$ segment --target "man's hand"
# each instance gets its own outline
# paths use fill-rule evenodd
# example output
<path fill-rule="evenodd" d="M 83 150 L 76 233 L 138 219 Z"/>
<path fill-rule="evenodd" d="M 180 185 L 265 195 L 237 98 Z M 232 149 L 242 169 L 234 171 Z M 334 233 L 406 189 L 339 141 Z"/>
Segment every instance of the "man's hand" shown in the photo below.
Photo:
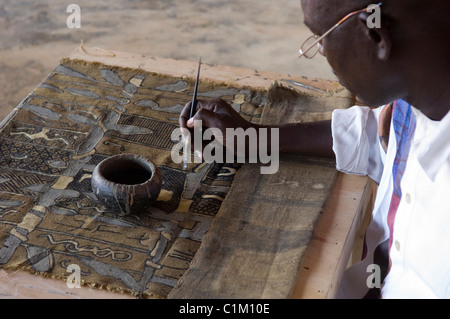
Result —
<path fill-rule="evenodd" d="M 179 122 L 182 132 L 187 129 L 191 131 L 194 129 L 194 121 L 201 121 L 202 129 L 214 128 L 220 130 L 222 134 L 222 143 L 224 147 L 227 147 L 226 129 L 229 128 L 233 129 L 242 128 L 244 131 L 251 127 L 256 127 L 253 124 L 241 117 L 237 111 L 233 109 L 233 107 L 225 101 L 221 99 L 211 99 L 209 100 L 198 100 L 196 104 L 196 108 L 194 111 L 194 116 L 189 119 L 191 105 L 192 101 L 186 104 L 180 115 Z M 232 153 L 236 151 L 235 147 L 232 151 Z M 194 150 L 198 152 L 202 150 Z"/>
<path fill-rule="evenodd" d="M 193 118 L 189 119 L 190 110 L 192 101 L 186 104 L 180 115 L 179 122 L 181 128 L 194 129 L 194 120 L 202 121 L 202 126 L 206 128 L 218 128 L 224 135 L 226 128 L 235 128 L 240 127 L 245 130 L 253 125 L 240 116 L 238 112 L 233 109 L 227 102 L 221 99 L 212 99 L 210 100 L 198 100 L 194 112 Z"/>

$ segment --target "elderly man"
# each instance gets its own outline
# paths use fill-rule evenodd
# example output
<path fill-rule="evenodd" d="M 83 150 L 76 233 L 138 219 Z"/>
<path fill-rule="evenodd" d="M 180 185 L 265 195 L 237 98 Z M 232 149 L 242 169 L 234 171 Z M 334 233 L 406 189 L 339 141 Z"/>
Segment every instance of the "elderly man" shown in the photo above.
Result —
<path fill-rule="evenodd" d="M 416 0 L 387 0 L 381 3 L 362 0 L 302 0 L 305 23 L 315 35 L 305 41 L 300 50 L 302 58 L 313 58 L 316 53 L 324 54 L 341 83 L 364 102 L 368 107 L 355 106 L 349 109 L 334 111 L 331 121 L 279 126 L 279 152 L 335 157 L 337 170 L 352 174 L 367 175 L 379 184 L 371 222 L 366 233 L 364 254 L 362 261 L 349 268 L 344 275 L 339 294 L 341 298 L 381 297 L 386 298 L 450 298 L 450 162 L 450 49 L 449 42 L 450 18 L 450 2 L 439 0 L 422 1 Z M 189 120 L 187 114 L 189 103 L 180 116 L 180 126 L 191 128 L 194 120 L 201 120 L 206 127 L 214 127 L 224 131 L 228 127 L 251 127 L 255 125 L 243 120 L 226 102 L 219 100 L 210 100 L 197 103 L 195 116 Z M 377 7 L 381 15 L 381 24 L 376 26 L 368 22 Z"/>

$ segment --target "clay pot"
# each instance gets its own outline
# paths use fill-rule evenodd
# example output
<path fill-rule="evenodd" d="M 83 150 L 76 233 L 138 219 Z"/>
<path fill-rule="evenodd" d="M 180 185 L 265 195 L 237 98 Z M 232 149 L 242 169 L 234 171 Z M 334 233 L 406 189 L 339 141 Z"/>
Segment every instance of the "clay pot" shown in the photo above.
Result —
<path fill-rule="evenodd" d="M 98 164 L 93 171 L 91 182 L 93 191 L 98 200 L 108 211 L 121 216 L 144 211 L 152 205 L 159 195 L 162 183 L 162 177 L 160 171 L 153 162 L 139 155 L 127 154 L 120 154 L 109 157 Z"/>

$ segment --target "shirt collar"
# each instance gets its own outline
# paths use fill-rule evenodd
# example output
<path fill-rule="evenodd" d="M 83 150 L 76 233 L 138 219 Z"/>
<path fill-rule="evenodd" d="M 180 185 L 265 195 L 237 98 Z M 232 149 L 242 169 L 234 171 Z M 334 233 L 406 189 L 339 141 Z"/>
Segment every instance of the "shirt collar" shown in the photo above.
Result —
<path fill-rule="evenodd" d="M 432 181 L 434 181 L 438 172 L 445 162 L 450 161 L 450 110 L 445 117 L 440 121 L 436 128 L 430 136 L 427 144 L 418 154 L 418 160 L 420 164 L 426 173 Z"/>

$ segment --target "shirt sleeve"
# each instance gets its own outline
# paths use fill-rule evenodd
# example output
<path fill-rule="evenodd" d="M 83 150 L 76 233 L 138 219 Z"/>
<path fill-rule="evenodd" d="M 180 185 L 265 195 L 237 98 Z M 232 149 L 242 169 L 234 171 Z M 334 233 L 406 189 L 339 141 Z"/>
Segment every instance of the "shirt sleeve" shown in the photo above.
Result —
<path fill-rule="evenodd" d="M 351 174 L 368 176 L 379 184 L 383 171 L 385 154 L 381 145 L 378 133 L 378 123 L 379 115 L 383 107 L 372 109 L 368 107 L 354 106 L 348 109 L 336 109 L 332 115 L 332 124 L 333 150 L 336 156 L 336 168 L 340 171 Z"/>

